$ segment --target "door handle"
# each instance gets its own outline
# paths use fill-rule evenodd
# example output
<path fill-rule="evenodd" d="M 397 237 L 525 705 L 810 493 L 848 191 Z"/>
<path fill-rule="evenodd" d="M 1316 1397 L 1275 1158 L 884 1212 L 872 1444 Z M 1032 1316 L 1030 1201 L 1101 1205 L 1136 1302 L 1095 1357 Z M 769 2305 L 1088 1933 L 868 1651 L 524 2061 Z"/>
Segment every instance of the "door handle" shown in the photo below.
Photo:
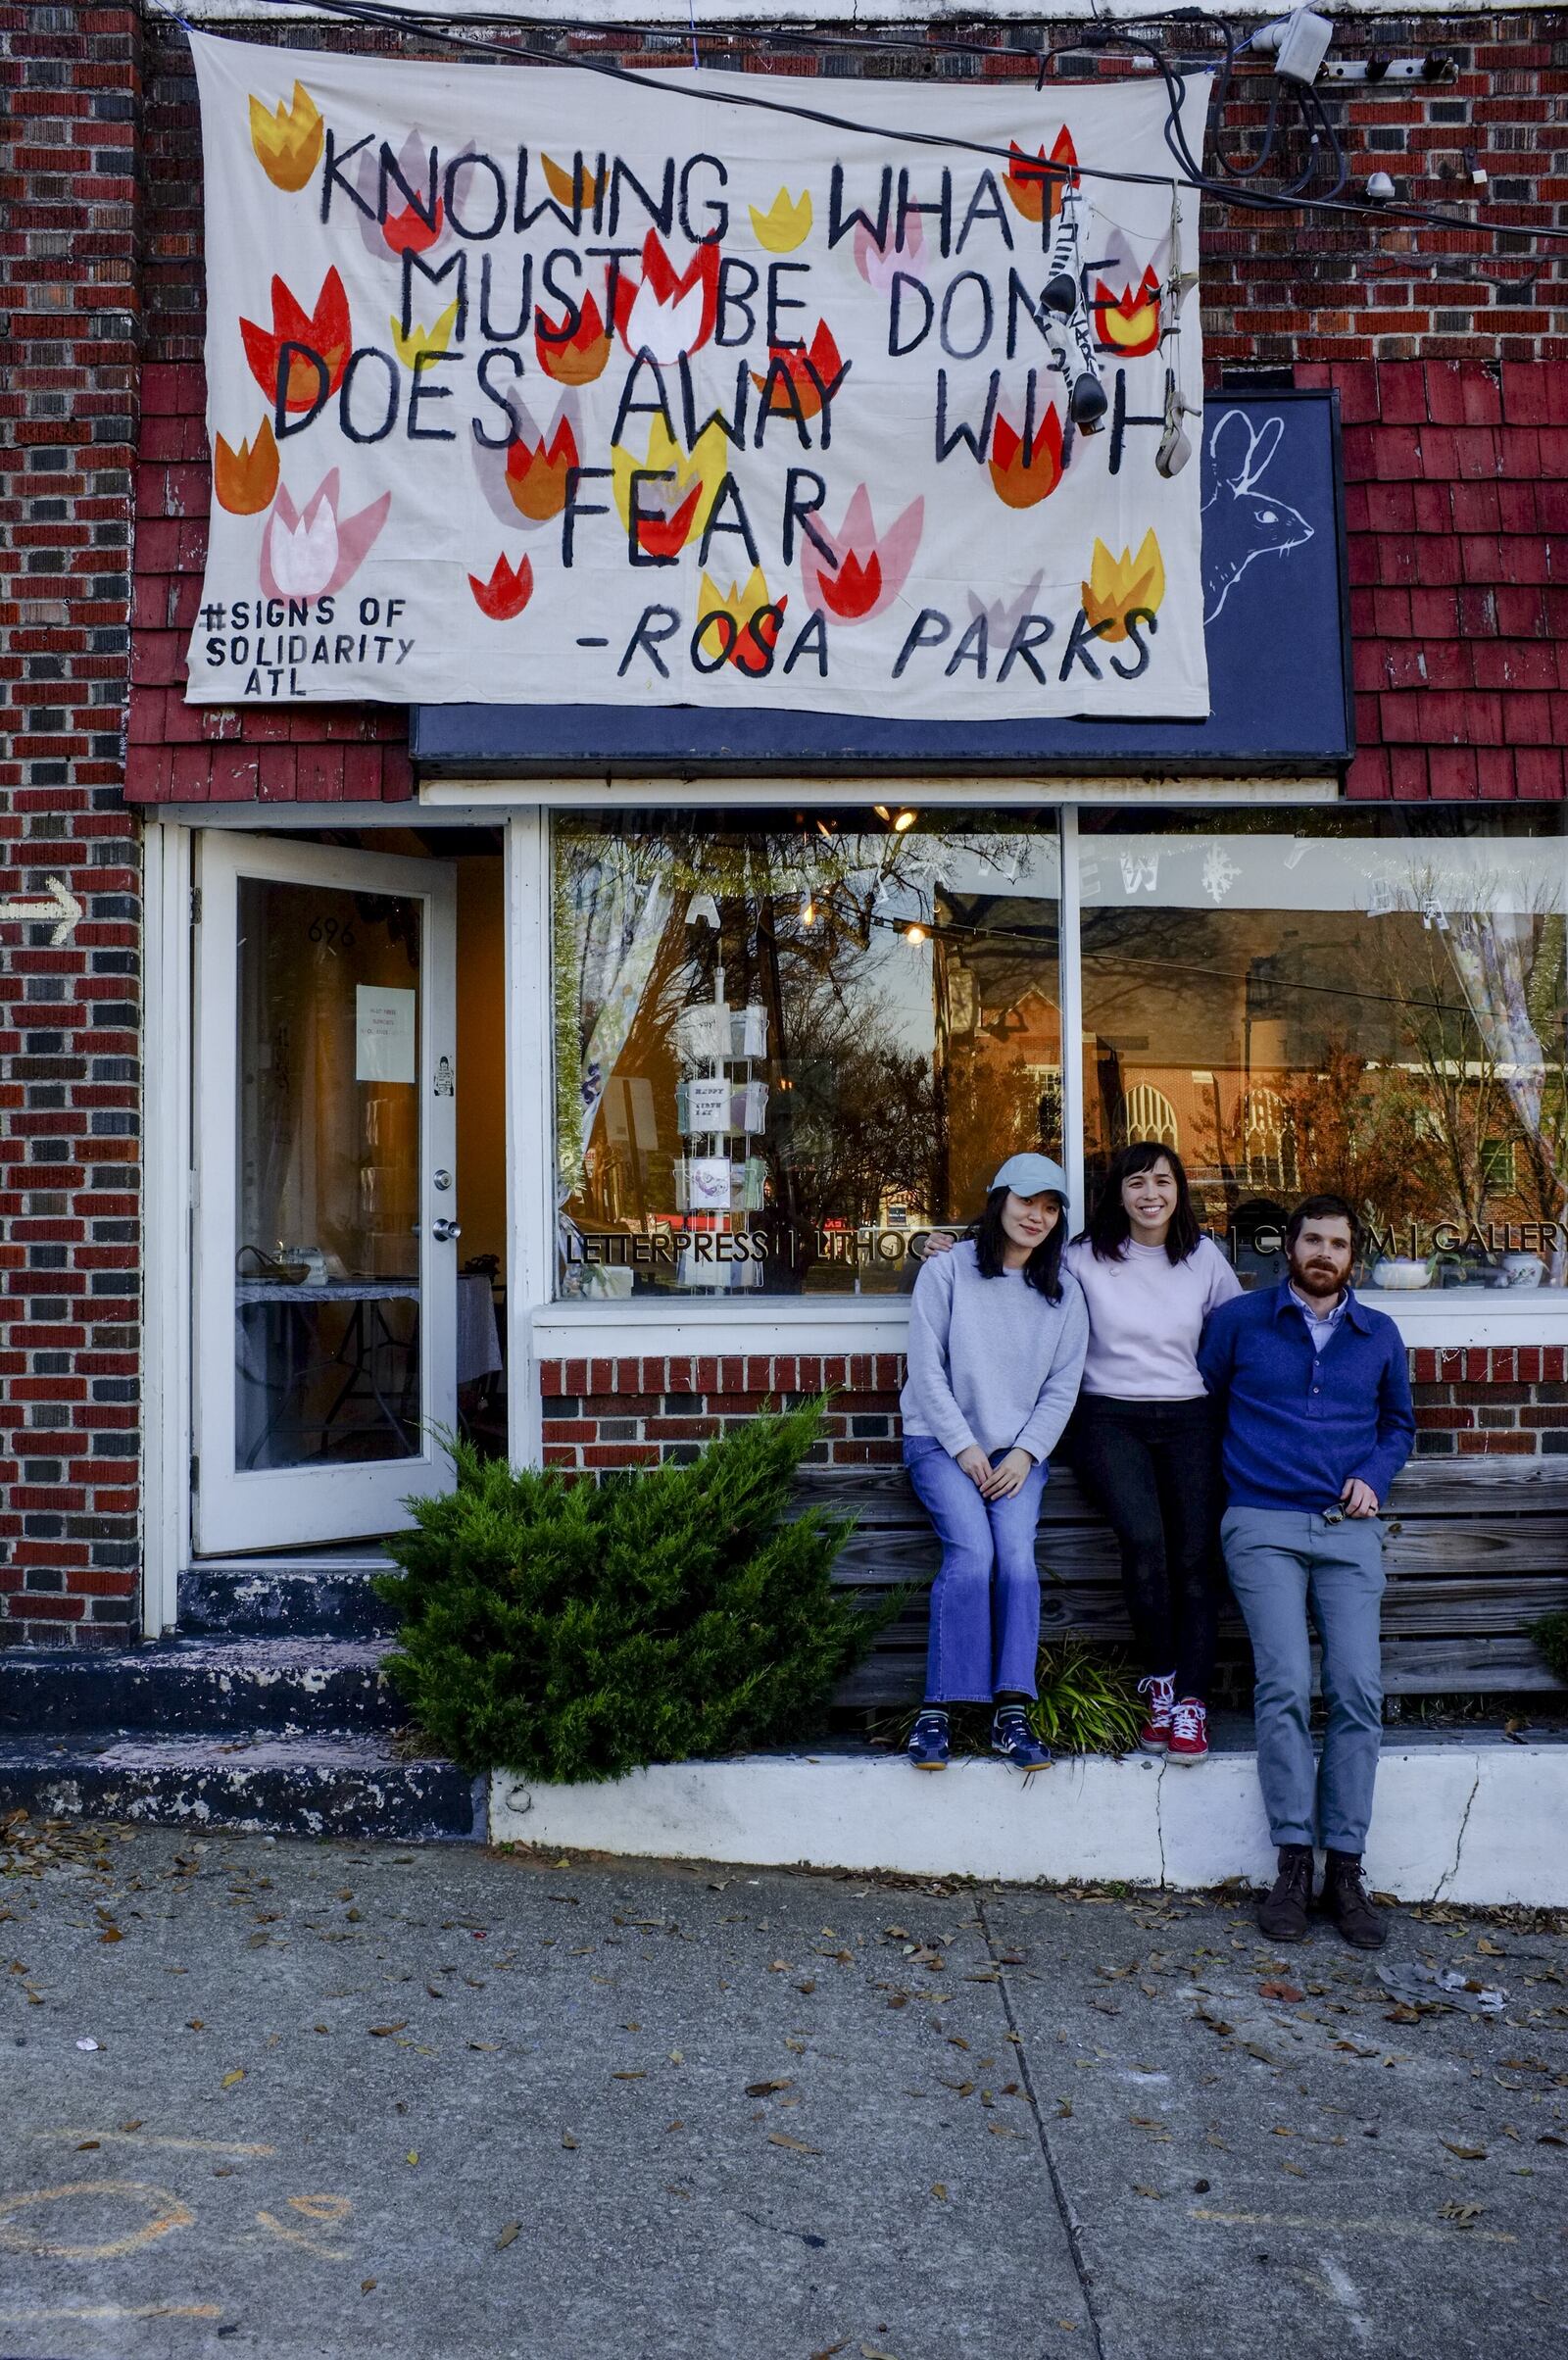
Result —
<path fill-rule="evenodd" d="M 461 1237 L 461 1225 L 455 1220 L 445 1217 L 436 1217 L 431 1224 L 431 1235 L 434 1241 L 442 1243 L 455 1242 Z"/>

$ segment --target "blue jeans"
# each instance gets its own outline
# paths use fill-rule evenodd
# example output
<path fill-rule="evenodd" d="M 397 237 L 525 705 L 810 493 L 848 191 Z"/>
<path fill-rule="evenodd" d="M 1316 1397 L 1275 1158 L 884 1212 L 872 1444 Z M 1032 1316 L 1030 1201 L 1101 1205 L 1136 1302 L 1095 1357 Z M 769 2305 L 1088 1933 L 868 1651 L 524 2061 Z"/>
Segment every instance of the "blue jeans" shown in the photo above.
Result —
<path fill-rule="evenodd" d="M 1040 1615 L 1039 1578 L 1035 1557 L 1035 1534 L 1049 1466 L 1036 1462 L 1015 1495 L 988 1501 L 935 1437 L 906 1436 L 903 1454 L 912 1487 L 930 1515 L 943 1547 L 942 1562 L 931 1592 L 926 1697 L 931 1702 L 991 1701 L 1000 1690 L 1035 1696 Z"/>
<path fill-rule="evenodd" d="M 1250 1632 L 1255 1668 L 1254 1709 L 1259 1778 L 1275 1845 L 1314 1844 L 1360 1856 L 1370 1820 L 1381 1734 L 1380 1608 L 1384 1586 L 1382 1522 L 1348 1517 L 1332 1523 L 1320 1513 L 1232 1507 L 1223 1517 L 1221 1536 L 1231 1585 Z M 1308 1608 L 1322 1643 L 1321 1679 L 1327 1713 L 1320 1769 L 1315 1766 L 1309 1728 L 1311 1675 Z"/>

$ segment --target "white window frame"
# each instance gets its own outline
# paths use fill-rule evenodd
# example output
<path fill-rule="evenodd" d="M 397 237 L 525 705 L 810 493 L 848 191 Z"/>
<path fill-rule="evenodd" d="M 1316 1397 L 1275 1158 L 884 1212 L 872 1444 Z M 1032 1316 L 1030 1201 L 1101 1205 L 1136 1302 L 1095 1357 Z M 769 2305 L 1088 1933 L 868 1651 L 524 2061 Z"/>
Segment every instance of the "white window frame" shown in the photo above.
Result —
<path fill-rule="evenodd" d="M 513 997 L 509 1080 L 516 1095 L 512 1197 L 519 1223 L 515 1267 L 528 1289 L 508 1289 L 514 1316 L 512 1366 L 572 1358 L 630 1359 L 688 1354 L 857 1354 L 903 1352 L 907 1332 L 907 1299 L 760 1298 L 741 1303 L 675 1296 L 598 1303 L 555 1297 L 553 1016 L 549 910 L 552 814 L 557 810 L 614 811 L 616 804 L 838 806 L 865 801 L 906 801 L 938 818 L 942 808 L 930 781 L 858 778 L 853 781 L 617 782 L 612 801 L 598 781 L 430 781 L 421 792 L 427 807 L 508 808 Z M 1207 808 L 1338 802 L 1315 782 L 1218 782 L 1122 781 L 1069 782 L 1009 780 L 942 782 L 948 804 L 1054 806 L 1060 812 L 1059 989 L 1063 1057 L 1063 1122 L 1073 1219 L 1082 1220 L 1084 1203 L 1080 846 L 1077 810 L 1087 802 L 1124 807 L 1200 802 Z M 1408 1347 L 1448 1350 L 1568 1344 L 1568 1290 L 1499 1295 L 1365 1289 L 1358 1299 L 1392 1316 Z M 547 1145 L 545 1167 L 526 1178 L 529 1134 Z M 527 1458 L 537 1464 L 538 1402 L 533 1403 Z M 529 811 L 518 810 L 523 793 L 538 797 Z"/>

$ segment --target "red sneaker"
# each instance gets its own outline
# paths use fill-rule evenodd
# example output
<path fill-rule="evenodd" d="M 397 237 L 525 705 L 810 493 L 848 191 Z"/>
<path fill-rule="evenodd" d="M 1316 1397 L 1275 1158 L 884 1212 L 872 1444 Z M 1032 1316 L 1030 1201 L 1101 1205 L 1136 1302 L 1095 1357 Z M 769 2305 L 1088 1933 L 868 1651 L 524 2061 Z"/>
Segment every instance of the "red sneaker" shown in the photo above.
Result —
<path fill-rule="evenodd" d="M 1173 1704 L 1171 1712 L 1167 1758 L 1171 1762 L 1193 1763 L 1204 1760 L 1209 1750 L 1206 1730 L 1206 1706 L 1196 1698 L 1184 1697 Z"/>
<path fill-rule="evenodd" d="M 1141 1749 L 1152 1753 L 1164 1753 L 1170 1745 L 1174 1700 L 1174 1675 L 1152 1675 L 1139 1683 L 1139 1693 L 1149 1696 L 1149 1714 L 1139 1736 L 1138 1744 Z"/>

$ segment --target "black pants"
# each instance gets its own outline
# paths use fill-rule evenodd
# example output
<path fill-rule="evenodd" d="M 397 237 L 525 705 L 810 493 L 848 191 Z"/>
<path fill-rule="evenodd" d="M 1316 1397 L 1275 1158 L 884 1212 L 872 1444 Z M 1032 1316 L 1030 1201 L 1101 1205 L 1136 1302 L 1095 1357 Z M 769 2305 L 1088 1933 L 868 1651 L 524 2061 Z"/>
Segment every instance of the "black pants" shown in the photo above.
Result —
<path fill-rule="evenodd" d="M 1176 1696 L 1206 1699 L 1213 1672 L 1220 1598 L 1217 1534 L 1221 1506 L 1216 1421 L 1208 1399 L 1184 1401 L 1136 1401 L 1082 1395 L 1071 1434 L 1073 1461 L 1083 1491 L 1111 1526 L 1119 1542 L 1125 1601 L 1147 1672 L 1175 1675 Z"/>

